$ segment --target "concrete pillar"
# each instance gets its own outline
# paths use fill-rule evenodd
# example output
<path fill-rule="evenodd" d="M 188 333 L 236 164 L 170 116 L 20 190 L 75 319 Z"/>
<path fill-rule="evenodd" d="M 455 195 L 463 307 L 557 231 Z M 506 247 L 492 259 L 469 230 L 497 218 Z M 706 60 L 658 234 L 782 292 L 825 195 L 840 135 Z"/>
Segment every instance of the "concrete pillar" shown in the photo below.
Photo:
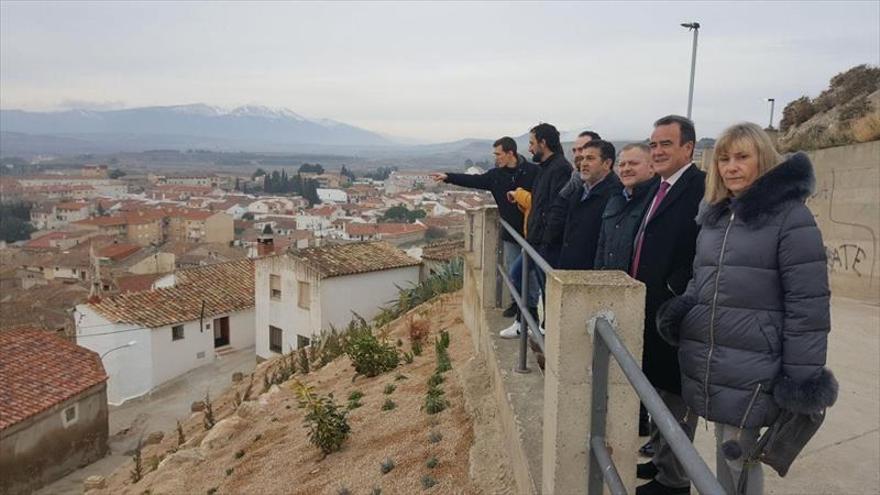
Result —
<path fill-rule="evenodd" d="M 490 309 L 495 307 L 497 281 L 497 265 L 499 261 L 498 255 L 500 223 L 498 223 L 499 215 L 497 207 L 493 205 L 481 207 L 482 219 L 479 223 L 481 230 L 481 253 L 481 260 L 480 264 L 481 272 L 480 288 L 481 292 L 480 296 L 483 309 Z"/>
<path fill-rule="evenodd" d="M 588 485 L 590 410 L 592 374 L 593 336 L 587 322 L 601 311 L 613 314 L 620 339 L 636 359 L 641 359 L 644 318 L 645 286 L 620 271 L 566 271 L 556 270 L 548 274 L 545 350 L 542 493 L 549 494 L 585 493 Z M 638 397 L 612 357 L 609 373 L 607 428 L 605 438 L 614 462 L 625 486 L 634 491 L 636 485 L 635 468 L 638 461 Z"/>

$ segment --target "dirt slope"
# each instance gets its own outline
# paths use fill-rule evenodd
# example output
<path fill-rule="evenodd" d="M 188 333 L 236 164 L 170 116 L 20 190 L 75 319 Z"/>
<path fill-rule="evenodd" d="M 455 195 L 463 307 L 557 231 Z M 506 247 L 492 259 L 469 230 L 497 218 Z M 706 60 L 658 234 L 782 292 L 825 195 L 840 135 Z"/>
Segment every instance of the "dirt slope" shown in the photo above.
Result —
<path fill-rule="evenodd" d="M 308 443 L 303 417 L 290 381 L 259 395 L 263 376 L 271 362 L 261 364 L 255 372 L 254 398 L 233 411 L 232 400 L 236 389 L 241 394 L 249 381 L 248 377 L 213 401 L 218 424 L 208 433 L 202 426 L 203 413 L 195 413 L 183 423 L 187 442 L 178 449 L 176 431 L 166 432 L 163 442 L 142 449 L 146 475 L 135 485 L 129 480 L 133 462 L 115 472 L 107 481 L 107 489 L 88 491 L 92 494 L 336 494 L 341 493 L 368 494 L 377 488 L 384 494 L 441 493 L 513 493 L 509 466 L 504 454 L 485 367 L 472 357 L 471 337 L 461 321 L 460 295 L 444 295 L 412 311 L 424 311 L 431 324 L 430 343 L 440 330 L 448 330 L 452 339 L 449 351 L 453 366 L 443 385 L 451 407 L 433 417 L 422 411 L 428 379 L 437 364 L 432 345 L 426 345 L 423 353 L 410 364 L 403 363 L 397 370 L 372 378 L 356 377 L 347 357 L 343 356 L 316 372 L 294 376 L 323 394 L 333 392 L 338 404 L 344 404 L 351 390 L 363 391 L 362 407 L 351 410 L 349 417 L 352 433 L 341 451 L 322 458 L 318 449 Z M 409 349 L 405 317 L 390 324 L 391 340 L 403 339 L 405 351 Z M 394 460 L 395 468 L 383 476 L 379 465 L 386 457 Z M 423 476 L 430 476 L 438 483 L 427 490 L 423 485 Z M 390 397 L 398 407 L 383 412 L 382 405 Z M 388 383 L 397 387 L 389 396 L 382 393 Z M 439 462 L 433 469 L 425 465 L 432 456 Z M 431 442 L 431 432 L 443 436 L 439 441 Z M 151 471 L 159 458 L 158 469 Z"/>

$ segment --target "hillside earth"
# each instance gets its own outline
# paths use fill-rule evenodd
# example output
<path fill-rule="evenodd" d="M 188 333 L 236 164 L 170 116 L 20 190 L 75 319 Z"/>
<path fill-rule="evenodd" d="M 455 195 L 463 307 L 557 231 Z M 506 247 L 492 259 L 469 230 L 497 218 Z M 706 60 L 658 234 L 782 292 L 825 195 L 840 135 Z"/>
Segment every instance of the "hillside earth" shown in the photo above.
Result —
<path fill-rule="evenodd" d="M 410 349 L 408 314 L 429 321 L 430 331 L 423 353 L 407 365 L 403 359 L 397 369 L 371 378 L 356 376 L 348 356 L 342 355 L 319 370 L 304 375 L 299 373 L 262 393 L 263 376 L 278 365 L 279 359 L 262 363 L 254 371 L 251 398 L 235 408 L 236 396 L 243 397 L 252 377 L 246 376 L 211 402 L 217 422 L 210 431 L 205 431 L 202 412 L 195 412 L 181 424 L 186 441 L 178 447 L 178 432 L 168 431 L 159 443 L 142 448 L 143 479 L 132 484 L 133 460 L 107 478 L 105 488 L 88 490 L 88 494 L 314 494 L 513 493 L 515 489 L 505 453 L 485 365 L 473 356 L 470 334 L 461 321 L 461 299 L 459 293 L 443 295 L 412 310 L 388 325 L 388 341 L 402 344 L 401 351 Z M 313 387 L 317 395 L 332 393 L 337 403 L 344 407 L 351 392 L 362 391 L 361 406 L 351 410 L 348 419 L 352 432 L 340 451 L 325 456 L 309 442 L 295 387 L 296 380 Z M 452 370 L 445 373 L 443 387 L 449 405 L 445 410 L 430 416 L 423 408 L 429 380 L 437 364 L 433 341 L 442 329 L 449 333 Z M 390 459 L 395 466 L 383 475 L 382 463 Z M 397 407 L 383 411 L 383 405 L 390 398 Z M 396 389 L 386 394 L 390 384 Z"/>

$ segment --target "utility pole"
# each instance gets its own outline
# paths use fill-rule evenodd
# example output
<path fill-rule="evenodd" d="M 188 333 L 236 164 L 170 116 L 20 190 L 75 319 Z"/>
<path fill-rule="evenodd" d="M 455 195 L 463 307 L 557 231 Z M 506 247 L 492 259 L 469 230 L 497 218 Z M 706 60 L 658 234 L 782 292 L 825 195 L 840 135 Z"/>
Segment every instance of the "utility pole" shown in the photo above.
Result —
<path fill-rule="evenodd" d="M 690 77 L 689 93 L 688 97 L 687 116 L 690 120 L 692 117 L 692 113 L 693 95 L 695 75 L 695 67 L 697 50 L 698 36 L 700 25 L 698 22 L 692 22 L 690 23 L 682 23 L 681 26 L 686 28 L 690 31 L 693 31 L 693 38 Z"/>
<path fill-rule="evenodd" d="M 775 98 L 767 98 L 766 101 L 770 102 L 770 118 L 768 126 L 768 129 L 773 129 L 773 118 L 775 106 Z"/>

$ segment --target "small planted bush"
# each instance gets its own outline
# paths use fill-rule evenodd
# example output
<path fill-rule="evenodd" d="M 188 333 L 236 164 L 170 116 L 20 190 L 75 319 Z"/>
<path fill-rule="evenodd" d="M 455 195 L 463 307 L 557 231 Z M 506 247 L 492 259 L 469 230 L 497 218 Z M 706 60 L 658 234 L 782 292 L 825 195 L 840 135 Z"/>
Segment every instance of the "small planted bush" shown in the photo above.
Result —
<path fill-rule="evenodd" d="M 396 404 L 394 401 L 390 399 L 386 399 L 386 400 L 383 404 L 381 409 L 384 411 L 388 411 L 392 410 L 396 408 Z"/>
<path fill-rule="evenodd" d="M 433 456 L 427 460 L 426 465 L 429 469 L 433 469 L 438 465 L 438 461 L 435 456 L 434 458 Z"/>
<path fill-rule="evenodd" d="M 444 373 L 452 369 L 450 360 L 447 349 L 442 344 L 442 340 L 435 340 L 435 351 L 437 362 L 436 373 Z"/>
<path fill-rule="evenodd" d="M 310 371 L 310 365 L 309 356 L 307 351 L 305 347 L 299 349 L 298 354 L 299 365 L 299 369 L 302 374 L 308 374 Z"/>
<path fill-rule="evenodd" d="M 435 431 L 431 431 L 428 436 L 430 443 L 438 443 L 441 441 L 443 437 L 441 433 Z"/>
<path fill-rule="evenodd" d="M 394 461 L 390 458 L 385 458 L 380 464 L 380 471 L 383 475 L 388 473 L 394 469 L 395 465 Z"/>
<path fill-rule="evenodd" d="M 381 341 L 367 329 L 367 332 L 359 332 L 349 336 L 345 351 L 351 360 L 356 372 L 367 377 L 373 377 L 396 368 L 399 364 L 400 357 L 397 350 L 393 345 Z"/>
<path fill-rule="evenodd" d="M 325 456 L 333 452 L 340 450 L 344 442 L 350 434 L 350 426 L 347 420 L 348 411 L 335 403 L 332 394 L 322 396 L 315 394 L 312 388 L 298 381 L 293 385 L 299 397 L 299 406 L 307 411 L 304 421 L 309 433 L 309 442 L 321 449 Z"/>
<path fill-rule="evenodd" d="M 244 450 L 239 450 L 234 453 L 235 459 L 239 459 L 243 457 L 244 457 L 245 453 Z"/>
<path fill-rule="evenodd" d="M 213 405 L 209 393 L 206 392 L 206 395 L 204 400 L 203 421 L 203 425 L 205 430 L 210 430 L 216 423 L 213 410 Z"/>
<path fill-rule="evenodd" d="M 414 356 L 421 356 L 421 355 L 423 351 L 422 344 L 419 342 L 413 342 L 411 346 L 411 351 Z"/>
<path fill-rule="evenodd" d="M 428 383 L 429 387 L 434 387 L 439 385 L 443 383 L 445 380 L 442 374 L 438 373 L 435 373 L 429 378 Z"/>
<path fill-rule="evenodd" d="M 144 472 L 142 456 L 142 442 L 139 440 L 137 445 L 132 455 L 132 459 L 134 464 L 133 469 L 131 470 L 129 475 L 132 483 L 137 483 L 143 478 Z"/>
<path fill-rule="evenodd" d="M 393 393 L 396 389 L 396 385 L 390 383 L 385 386 L 383 392 L 385 395 L 389 395 Z"/>
<path fill-rule="evenodd" d="M 440 333 L 440 342 L 444 349 L 448 349 L 448 348 L 450 344 L 450 336 L 448 331 L 446 330 L 441 330 Z"/>
<path fill-rule="evenodd" d="M 414 360 L 414 356 L 413 353 L 409 352 L 404 352 L 403 355 L 404 362 L 407 364 L 412 364 Z"/>
<path fill-rule="evenodd" d="M 424 406 L 426 412 L 430 415 L 436 414 L 444 410 L 448 406 L 448 402 L 444 396 L 444 391 L 438 387 L 430 387 L 427 392 Z"/>
<path fill-rule="evenodd" d="M 359 391 L 360 390 L 355 390 L 349 394 L 348 399 L 348 404 L 347 406 L 349 410 L 353 410 L 362 406 L 360 399 L 364 396 L 363 392 Z"/>
<path fill-rule="evenodd" d="M 438 483 L 437 482 L 434 478 L 429 475 L 426 475 L 421 477 L 421 482 L 423 489 L 428 489 L 436 485 Z"/>

